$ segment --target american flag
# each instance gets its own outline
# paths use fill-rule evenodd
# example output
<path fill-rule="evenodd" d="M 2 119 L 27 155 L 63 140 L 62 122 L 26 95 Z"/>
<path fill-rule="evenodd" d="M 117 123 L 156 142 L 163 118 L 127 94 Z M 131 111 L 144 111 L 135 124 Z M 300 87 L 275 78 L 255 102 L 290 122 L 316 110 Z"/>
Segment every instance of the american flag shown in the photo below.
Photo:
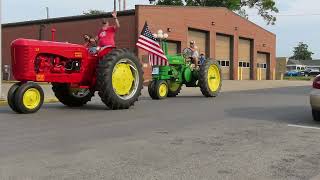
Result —
<path fill-rule="evenodd" d="M 140 48 L 148 52 L 149 54 L 149 62 L 151 65 L 152 66 L 157 66 L 155 65 L 162 66 L 168 65 L 168 61 L 167 58 L 164 53 L 156 39 L 151 32 L 146 22 L 136 45 Z"/>

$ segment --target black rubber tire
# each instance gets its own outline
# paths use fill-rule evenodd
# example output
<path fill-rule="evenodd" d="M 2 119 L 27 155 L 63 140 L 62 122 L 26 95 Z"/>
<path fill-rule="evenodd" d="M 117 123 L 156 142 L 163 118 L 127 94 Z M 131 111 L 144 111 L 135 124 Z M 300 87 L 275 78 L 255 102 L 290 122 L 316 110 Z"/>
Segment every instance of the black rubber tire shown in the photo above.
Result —
<path fill-rule="evenodd" d="M 312 110 L 312 114 L 314 121 L 320 121 L 320 111 L 314 110 Z"/>
<path fill-rule="evenodd" d="M 142 66 L 139 60 L 133 53 L 126 49 L 114 49 L 108 54 L 103 57 L 99 62 L 97 68 L 97 85 L 96 87 L 99 92 L 99 96 L 100 96 L 102 101 L 111 109 L 115 110 L 122 109 L 128 109 L 132 106 L 134 106 L 134 104 L 138 99 L 141 94 L 141 91 L 143 87 L 143 73 Z M 131 98 L 127 99 L 123 99 L 118 96 L 115 92 L 113 88 L 112 81 L 112 76 L 113 70 L 115 66 L 118 62 L 125 58 L 131 60 L 135 65 L 137 69 L 139 78 L 139 82 L 137 86 L 137 89 L 135 93 Z"/>
<path fill-rule="evenodd" d="M 178 89 L 172 91 L 171 89 L 170 91 L 170 82 L 171 84 L 170 80 L 168 84 L 169 86 L 168 91 L 168 95 L 166 96 L 171 97 L 176 97 L 180 92 L 182 88 L 182 84 L 179 85 Z"/>
<path fill-rule="evenodd" d="M 158 80 L 160 81 L 156 81 L 156 82 L 154 90 L 155 98 L 153 98 L 159 100 L 167 98 L 168 92 L 168 85 L 167 81 L 163 80 Z M 159 91 L 160 85 L 162 84 L 166 84 L 167 88 L 167 89 L 166 93 L 167 92 L 165 96 L 160 96 Z"/>
<path fill-rule="evenodd" d="M 156 83 L 156 81 L 151 81 L 148 86 L 148 92 L 150 96 L 152 99 L 156 99 L 155 89 Z"/>
<path fill-rule="evenodd" d="M 14 112 L 21 113 L 18 109 L 15 102 L 15 97 L 17 89 L 21 86 L 21 82 L 17 83 L 14 83 L 16 84 L 12 85 L 8 92 L 7 97 L 7 101 L 9 106 Z"/>
<path fill-rule="evenodd" d="M 221 69 L 219 63 L 215 61 L 210 60 L 206 60 L 204 64 L 200 66 L 199 75 L 199 84 L 202 94 L 206 97 L 215 97 L 219 95 L 221 88 L 222 84 L 222 80 Z M 215 91 L 211 91 L 208 84 L 208 71 L 211 65 L 216 65 L 219 69 L 220 79 L 220 83 L 218 89 Z"/>
<path fill-rule="evenodd" d="M 71 93 L 69 84 L 61 83 L 52 83 L 52 89 L 57 99 L 63 104 L 69 107 L 79 107 L 83 106 L 88 103 L 87 102 L 91 101 L 91 100 L 94 95 L 94 91 L 90 91 L 86 96 L 80 98 L 75 96 Z"/>
<path fill-rule="evenodd" d="M 42 107 L 44 100 L 44 93 L 41 87 L 37 84 L 33 82 L 23 83 L 16 91 L 15 96 L 15 104 L 18 112 L 24 114 L 29 114 L 37 112 Z M 30 88 L 34 88 L 38 90 L 40 94 L 40 102 L 38 106 L 36 108 L 32 109 L 28 109 L 23 103 L 23 97 L 25 92 L 29 89 L 32 89 Z"/>

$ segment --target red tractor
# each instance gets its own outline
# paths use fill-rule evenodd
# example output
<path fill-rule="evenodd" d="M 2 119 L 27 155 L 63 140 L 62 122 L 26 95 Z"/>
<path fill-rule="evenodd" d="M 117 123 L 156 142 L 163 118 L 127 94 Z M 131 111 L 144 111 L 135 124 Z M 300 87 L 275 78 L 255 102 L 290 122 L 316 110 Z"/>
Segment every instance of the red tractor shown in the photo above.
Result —
<path fill-rule="evenodd" d="M 8 103 L 12 110 L 18 113 L 33 113 L 38 111 L 42 106 L 44 99 L 44 94 L 42 89 L 36 82 L 48 82 L 52 84 L 52 89 L 55 95 L 60 102 L 67 106 L 74 107 L 79 107 L 84 105 L 91 100 L 97 90 L 102 102 L 112 109 L 127 109 L 135 103 L 141 94 L 141 90 L 143 86 L 143 71 L 139 59 L 132 53 L 125 49 L 117 49 L 114 47 L 107 47 L 95 52 L 90 50 L 84 46 L 75 44 L 50 41 L 43 41 L 27 39 L 17 39 L 11 44 L 12 67 L 14 78 L 20 82 L 11 87 L 8 93 Z"/>

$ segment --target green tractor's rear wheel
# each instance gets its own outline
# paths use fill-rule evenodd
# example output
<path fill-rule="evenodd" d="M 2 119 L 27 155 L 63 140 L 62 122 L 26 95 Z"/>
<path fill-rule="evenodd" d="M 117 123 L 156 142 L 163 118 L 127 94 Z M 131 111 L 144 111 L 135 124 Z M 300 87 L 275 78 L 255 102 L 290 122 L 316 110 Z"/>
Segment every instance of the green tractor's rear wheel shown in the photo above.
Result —
<path fill-rule="evenodd" d="M 220 65 L 216 62 L 216 61 L 208 60 L 200 67 L 199 76 L 199 84 L 202 94 L 207 97 L 217 97 L 220 92 L 222 84 L 221 71 Z"/>
<path fill-rule="evenodd" d="M 170 81 L 169 80 L 168 87 L 168 95 L 166 96 L 171 97 L 175 97 L 180 93 L 182 86 L 182 84 L 178 82 Z"/>
<path fill-rule="evenodd" d="M 114 110 L 121 109 L 127 109 L 132 106 L 138 99 L 141 94 L 141 91 L 143 87 L 143 73 L 141 64 L 139 60 L 133 53 L 126 49 L 115 49 L 108 54 L 103 57 L 99 62 L 97 68 L 97 89 L 102 100 L 109 108 Z"/>
<path fill-rule="evenodd" d="M 91 100 L 94 95 L 94 91 L 92 91 L 89 89 L 77 89 L 71 88 L 69 84 L 61 83 L 53 83 L 52 85 L 52 89 L 55 95 L 60 102 L 65 105 L 71 107 L 80 107 L 86 104 Z"/>

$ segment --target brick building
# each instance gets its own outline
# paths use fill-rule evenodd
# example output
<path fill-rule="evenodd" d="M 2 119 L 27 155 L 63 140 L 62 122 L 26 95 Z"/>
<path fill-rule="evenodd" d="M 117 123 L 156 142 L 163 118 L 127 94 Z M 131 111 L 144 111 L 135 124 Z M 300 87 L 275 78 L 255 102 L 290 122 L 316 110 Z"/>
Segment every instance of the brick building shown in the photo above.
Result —
<path fill-rule="evenodd" d="M 225 8 L 198 7 L 159 6 L 137 5 L 134 10 L 122 11 L 118 13 L 119 19 L 121 26 L 116 36 L 116 41 L 117 47 L 124 48 L 128 48 L 136 53 L 144 64 L 146 79 L 150 78 L 150 68 L 146 57 L 146 53 L 136 48 L 135 45 L 137 38 L 141 31 L 146 20 L 150 27 L 151 31 L 155 32 L 160 29 L 169 34 L 168 40 L 171 54 L 180 53 L 183 49 L 187 47 L 190 40 L 196 41 L 199 51 L 208 57 L 218 60 L 222 66 L 223 76 L 224 79 L 244 80 L 255 79 L 259 80 L 268 79 L 274 79 L 275 73 L 276 35 L 270 32 Z M 65 41 L 73 43 L 83 43 L 82 34 L 97 34 L 102 18 L 111 18 L 111 14 L 107 13 L 102 15 L 78 16 L 66 17 L 23 22 L 4 24 L 2 26 L 2 37 L 3 67 L 10 65 L 10 42 L 17 38 L 27 38 L 47 40 L 51 40 L 51 27 L 57 28 L 56 37 L 56 41 Z"/>

